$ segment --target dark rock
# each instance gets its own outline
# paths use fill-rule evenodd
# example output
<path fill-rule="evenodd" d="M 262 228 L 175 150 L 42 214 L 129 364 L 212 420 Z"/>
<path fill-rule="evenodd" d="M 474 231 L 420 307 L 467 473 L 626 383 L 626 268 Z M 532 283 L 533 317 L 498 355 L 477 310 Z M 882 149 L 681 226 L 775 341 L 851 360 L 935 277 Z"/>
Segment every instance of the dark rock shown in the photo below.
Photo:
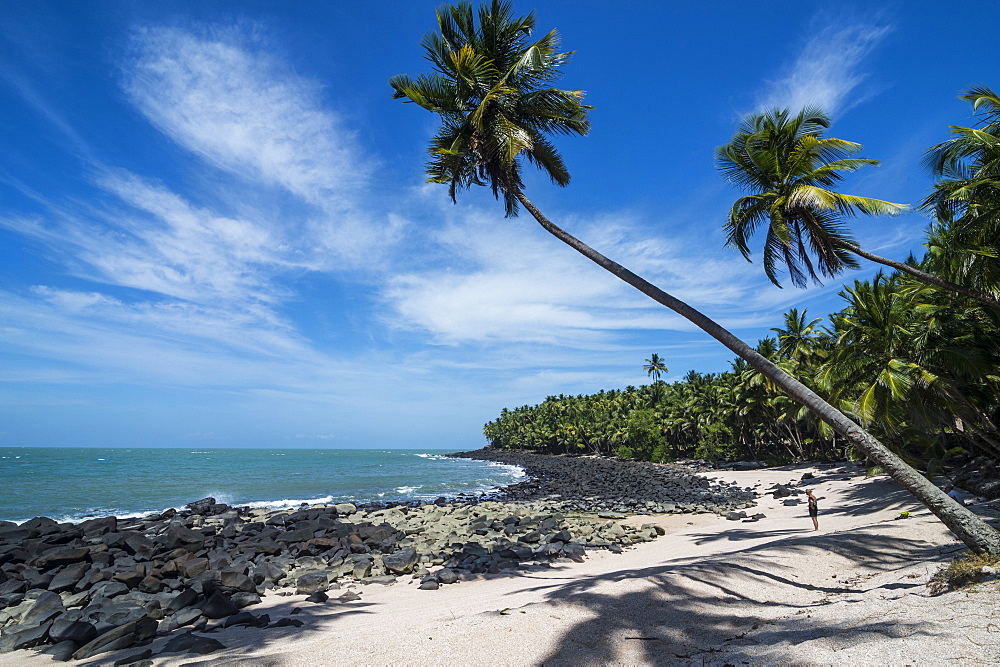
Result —
<path fill-rule="evenodd" d="M 48 655 L 54 661 L 66 662 L 72 659 L 72 655 L 80 646 L 72 641 L 67 640 L 46 646 L 40 650 L 40 654 Z"/>
<path fill-rule="evenodd" d="M 4 653 L 22 649 L 33 648 L 43 643 L 47 636 L 50 623 L 34 624 L 23 624 L 5 627 L 0 633 L 0 653 Z"/>
<path fill-rule="evenodd" d="M 30 609 L 22 617 L 20 623 L 25 626 L 41 624 L 56 617 L 65 610 L 61 597 L 55 593 L 45 591 L 38 596 Z"/>
<path fill-rule="evenodd" d="M 747 518 L 747 514 L 741 511 L 737 512 L 733 511 L 735 512 L 730 512 L 726 514 L 726 519 L 731 521 L 735 521 Z"/>
<path fill-rule="evenodd" d="M 296 580 L 296 594 L 311 594 L 318 591 L 325 591 L 328 585 L 328 575 L 324 572 L 316 572 L 299 576 Z"/>
<path fill-rule="evenodd" d="M 190 550 L 194 547 L 199 547 L 203 546 L 205 539 L 205 535 L 180 525 L 172 525 L 165 534 L 158 539 L 164 548 L 170 549 L 183 548 Z"/>
<path fill-rule="evenodd" d="M 201 607 L 202 614 L 208 618 L 215 619 L 223 618 L 238 613 L 239 609 L 227 596 L 217 590 Z"/>
<path fill-rule="evenodd" d="M 144 617 L 138 620 L 122 625 L 100 635 L 80 648 L 72 655 L 75 660 L 82 660 L 100 653 L 126 648 L 136 642 L 151 638 L 155 635 L 157 628 L 157 621 Z"/>
<path fill-rule="evenodd" d="M 282 618 L 277 621 L 270 626 L 275 628 L 286 627 L 301 627 L 305 624 L 302 620 L 287 618 Z"/>
<path fill-rule="evenodd" d="M 291 543 L 305 542 L 314 538 L 314 531 L 306 528 L 284 532 L 279 534 L 274 538 L 275 542 L 288 544 Z"/>
<path fill-rule="evenodd" d="M 83 577 L 91 568 L 91 564 L 86 562 L 69 564 L 57 572 L 49 584 L 47 589 L 53 592 L 60 592 L 72 589 Z"/>
<path fill-rule="evenodd" d="M 352 591 L 348 591 L 337 597 L 340 602 L 347 602 L 356 601 L 361 599 L 361 597 Z"/>
<path fill-rule="evenodd" d="M 117 517 L 111 516 L 92 519 L 82 522 L 79 526 L 85 535 L 99 535 L 111 532 L 117 532 Z"/>
<path fill-rule="evenodd" d="M 58 566 L 71 564 L 86 560 L 90 551 L 88 547 L 80 548 L 68 546 L 61 546 L 47 550 L 34 560 L 34 565 L 41 570 L 47 570 Z"/>
<path fill-rule="evenodd" d="M 177 569 L 181 576 L 188 578 L 196 577 L 209 569 L 210 564 L 208 558 L 195 558 L 191 559 L 174 561 Z"/>
<path fill-rule="evenodd" d="M 438 590 L 440 586 L 438 581 L 433 578 L 428 578 L 421 582 L 418 588 L 421 590 Z"/>
<path fill-rule="evenodd" d="M 72 641 L 78 646 L 85 644 L 97 637 L 98 633 L 97 628 L 92 624 L 84 621 L 76 620 L 64 620 L 61 618 L 54 621 L 49 630 L 49 636 L 54 642 Z"/>
<path fill-rule="evenodd" d="M 152 649 L 147 649 L 141 652 L 117 660 L 113 663 L 114 667 L 134 666 L 138 663 L 149 660 L 152 657 L 153 653 Z"/>
<path fill-rule="evenodd" d="M 202 617 L 201 610 L 195 607 L 187 607 L 177 611 L 167 618 L 161 623 L 162 629 L 168 632 L 172 631 L 178 628 L 186 626 L 193 623 Z"/>
<path fill-rule="evenodd" d="M 212 507 L 217 504 L 215 498 L 208 497 L 185 505 L 187 509 L 196 514 L 206 514 L 211 513 Z"/>
<path fill-rule="evenodd" d="M 222 643 L 214 639 L 200 636 L 189 633 L 184 633 L 168 641 L 160 653 L 167 653 L 184 652 L 201 654 L 205 654 L 226 648 Z"/>
<path fill-rule="evenodd" d="M 443 584 L 451 584 L 456 583 L 459 579 L 458 575 L 453 569 L 445 568 L 438 571 L 435 575 L 437 581 Z"/>
<path fill-rule="evenodd" d="M 233 604 L 241 609 L 248 606 L 261 603 L 261 598 L 259 594 L 255 592 L 245 592 L 241 591 L 232 594 L 230 598 Z"/>
<path fill-rule="evenodd" d="M 316 591 L 307 597 L 306 600 L 307 601 L 315 603 L 321 603 L 325 602 L 329 600 L 329 596 L 325 592 L 321 591 Z"/>
<path fill-rule="evenodd" d="M 411 548 L 406 548 L 383 557 L 383 564 L 389 570 L 398 574 L 404 574 L 412 572 L 413 566 L 418 562 L 419 557 L 415 549 Z"/>
<path fill-rule="evenodd" d="M 265 616 L 258 617 L 248 612 L 241 612 L 229 617 L 223 622 L 222 627 L 226 628 L 234 626 L 261 627 L 261 621 Z"/>

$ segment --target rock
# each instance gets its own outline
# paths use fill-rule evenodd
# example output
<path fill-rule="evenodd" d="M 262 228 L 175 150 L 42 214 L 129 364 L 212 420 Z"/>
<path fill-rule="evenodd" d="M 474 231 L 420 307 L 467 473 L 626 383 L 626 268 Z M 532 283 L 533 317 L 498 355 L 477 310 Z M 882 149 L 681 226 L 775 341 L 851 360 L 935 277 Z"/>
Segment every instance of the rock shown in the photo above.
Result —
<path fill-rule="evenodd" d="M 296 580 L 296 594 L 303 594 L 307 595 L 320 591 L 325 591 L 329 583 L 327 574 L 324 572 L 315 572 L 299 576 Z"/>
<path fill-rule="evenodd" d="M 279 533 L 274 539 L 275 542 L 288 544 L 292 543 L 305 542 L 314 538 L 314 531 L 306 528 Z"/>
<path fill-rule="evenodd" d="M 223 623 L 223 627 L 239 626 L 256 627 L 262 627 L 267 625 L 269 618 L 265 615 L 258 617 L 248 612 L 241 612 L 226 619 Z"/>
<path fill-rule="evenodd" d="M 333 506 L 337 514 L 341 516 L 349 516 L 354 514 L 357 512 L 357 508 L 354 504 L 350 503 L 339 503 Z"/>
<path fill-rule="evenodd" d="M 438 590 L 440 586 L 438 581 L 433 578 L 429 578 L 422 581 L 418 587 L 421 590 Z"/>
<path fill-rule="evenodd" d="M 73 659 L 82 660 L 100 653 L 126 648 L 136 642 L 151 638 L 155 635 L 157 628 L 157 622 L 151 618 L 145 617 L 113 629 L 97 637 L 77 650 L 73 655 Z"/>
<path fill-rule="evenodd" d="M 149 660 L 152 657 L 153 653 L 152 649 L 147 649 L 140 652 L 117 660 L 113 663 L 114 667 L 134 666 L 138 663 Z"/>
<path fill-rule="evenodd" d="M 747 518 L 747 514 L 741 511 L 737 512 L 733 511 L 735 512 L 730 512 L 726 514 L 726 519 L 731 521 L 735 521 Z"/>
<path fill-rule="evenodd" d="M 44 642 L 49 628 L 49 623 L 28 625 L 24 624 L 9 626 L 0 631 L 0 653 L 4 653 L 22 649 L 33 648 Z"/>
<path fill-rule="evenodd" d="M 62 599 L 58 594 L 46 591 L 37 597 L 30 609 L 20 618 L 20 623 L 25 626 L 42 624 L 54 618 L 65 611 Z"/>
<path fill-rule="evenodd" d="M 236 606 L 241 609 L 248 606 L 261 603 L 261 596 L 255 592 L 245 592 L 241 591 L 232 594 L 230 597 L 231 602 Z"/>
<path fill-rule="evenodd" d="M 347 602 L 356 601 L 361 599 L 361 597 L 352 591 L 348 591 L 337 597 L 340 602 Z"/>
<path fill-rule="evenodd" d="M 189 588 L 186 588 L 178 594 L 168 603 L 164 609 L 168 613 L 172 613 L 186 607 L 194 605 L 199 599 L 199 595 L 193 590 Z"/>
<path fill-rule="evenodd" d="M 297 619 L 283 618 L 277 621 L 270 626 L 275 628 L 284 627 L 302 627 L 304 624 L 304 622 Z"/>
<path fill-rule="evenodd" d="M 165 618 L 160 625 L 162 630 L 169 632 L 193 623 L 202 617 L 201 610 L 196 607 L 186 607 L 175 612 L 172 616 Z"/>
<path fill-rule="evenodd" d="M 84 521 L 79 526 L 85 535 L 101 535 L 110 532 L 116 532 L 118 522 L 115 516 L 96 518 Z"/>
<path fill-rule="evenodd" d="M 203 546 L 205 539 L 204 534 L 190 529 L 180 525 L 172 525 L 160 539 L 163 547 L 168 549 L 185 548 L 189 548 L 193 546 Z"/>
<path fill-rule="evenodd" d="M 452 584 L 457 582 L 459 578 L 457 573 L 447 567 L 438 571 L 435 575 L 435 577 L 440 584 Z"/>
<path fill-rule="evenodd" d="M 185 505 L 187 509 L 196 514 L 206 514 L 211 512 L 213 506 L 216 505 L 216 499 L 209 497 Z"/>
<path fill-rule="evenodd" d="M 192 578 L 197 576 L 208 570 L 210 565 L 208 558 L 193 558 L 191 559 L 175 561 L 177 572 L 183 577 L 188 578 Z"/>
<path fill-rule="evenodd" d="M 398 574 L 403 574 L 411 572 L 414 565 L 418 562 L 419 557 L 415 549 L 411 548 L 406 548 L 383 557 L 383 564 L 389 570 Z"/>
<path fill-rule="evenodd" d="M 214 639 L 200 636 L 189 633 L 184 633 L 168 641 L 160 653 L 167 653 L 184 652 L 202 654 L 202 655 L 226 648 L 222 643 Z"/>
<path fill-rule="evenodd" d="M 239 609 L 227 596 L 217 590 L 201 607 L 202 614 L 208 618 L 216 619 L 226 617 L 238 613 Z"/>
<path fill-rule="evenodd" d="M 325 592 L 321 591 L 316 591 L 307 597 L 306 600 L 307 601 L 315 603 L 321 603 L 325 602 L 329 600 L 329 596 Z"/>
<path fill-rule="evenodd" d="M 41 570 L 45 570 L 60 566 L 79 562 L 87 559 L 90 552 L 89 548 L 81 548 L 66 546 L 62 546 L 46 550 L 34 562 L 35 567 Z"/>
<path fill-rule="evenodd" d="M 65 662 L 71 660 L 74 652 L 79 649 L 79 645 L 70 640 L 65 640 L 57 643 L 49 645 L 39 651 L 41 654 L 48 655 L 54 661 Z"/>
<path fill-rule="evenodd" d="M 97 637 L 98 633 L 97 628 L 92 624 L 84 621 L 76 620 L 69 620 L 57 619 L 52 624 L 49 630 L 49 638 L 55 642 L 72 641 L 78 646 L 85 644 Z"/>

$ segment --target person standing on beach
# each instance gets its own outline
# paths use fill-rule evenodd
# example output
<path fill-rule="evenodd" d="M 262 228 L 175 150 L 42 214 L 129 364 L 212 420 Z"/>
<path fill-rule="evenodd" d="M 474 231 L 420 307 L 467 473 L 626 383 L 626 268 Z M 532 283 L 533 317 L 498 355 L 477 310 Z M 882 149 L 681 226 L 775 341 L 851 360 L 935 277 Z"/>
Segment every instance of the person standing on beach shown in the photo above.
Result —
<path fill-rule="evenodd" d="M 808 500 L 808 510 L 814 526 L 814 530 L 819 530 L 818 517 L 818 504 L 817 499 L 814 495 L 812 489 L 807 489 L 806 493 Z"/>

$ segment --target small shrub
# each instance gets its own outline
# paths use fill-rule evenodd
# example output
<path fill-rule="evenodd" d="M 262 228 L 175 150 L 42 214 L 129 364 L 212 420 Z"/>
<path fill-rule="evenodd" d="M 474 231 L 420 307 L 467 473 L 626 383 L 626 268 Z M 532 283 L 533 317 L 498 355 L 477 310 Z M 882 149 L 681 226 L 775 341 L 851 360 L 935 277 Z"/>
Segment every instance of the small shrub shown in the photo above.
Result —
<path fill-rule="evenodd" d="M 932 595 L 938 595 L 946 591 L 960 588 L 983 581 L 987 575 L 983 568 L 993 568 L 1000 569 L 1000 555 L 985 555 L 965 554 L 954 559 L 948 564 L 939 569 L 930 579 L 928 586 Z"/>
<path fill-rule="evenodd" d="M 900 513 L 900 515 L 896 518 L 899 519 L 907 519 L 911 516 L 909 512 L 904 511 Z"/>

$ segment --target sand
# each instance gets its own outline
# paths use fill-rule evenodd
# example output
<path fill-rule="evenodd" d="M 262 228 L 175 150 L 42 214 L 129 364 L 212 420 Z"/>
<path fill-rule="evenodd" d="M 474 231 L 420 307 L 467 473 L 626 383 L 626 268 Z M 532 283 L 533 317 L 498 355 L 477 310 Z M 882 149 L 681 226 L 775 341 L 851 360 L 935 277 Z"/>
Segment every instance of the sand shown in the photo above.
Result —
<path fill-rule="evenodd" d="M 767 517 L 752 523 L 728 521 L 714 515 L 672 515 L 629 519 L 661 523 L 668 535 L 620 554 L 593 551 L 587 561 L 483 577 L 424 592 L 406 577 L 393 586 L 358 586 L 362 600 L 343 604 L 334 597 L 323 605 L 271 594 L 251 612 L 303 620 L 302 628 L 228 629 L 210 634 L 229 648 L 208 655 L 176 654 L 155 656 L 154 665 L 471 665 L 710 664 L 967 665 L 1000 663 L 1000 586 L 996 581 L 933 597 L 925 586 L 933 572 L 964 549 L 940 522 L 887 477 L 867 479 L 853 466 L 804 466 L 716 474 L 711 477 L 765 489 L 776 483 L 797 482 L 807 470 L 817 476 L 808 483 L 820 499 L 820 531 L 813 531 L 804 503 L 792 507 L 765 495 L 756 509 Z M 2 665 L 53 664 L 44 656 L 22 651 L 0 656 Z M 82 664 L 106 664 L 141 651 L 133 647 Z M 978 503 L 971 507 L 983 516 L 997 516 L 996 504 Z M 158 639 L 152 646 L 155 653 L 166 640 Z"/>

